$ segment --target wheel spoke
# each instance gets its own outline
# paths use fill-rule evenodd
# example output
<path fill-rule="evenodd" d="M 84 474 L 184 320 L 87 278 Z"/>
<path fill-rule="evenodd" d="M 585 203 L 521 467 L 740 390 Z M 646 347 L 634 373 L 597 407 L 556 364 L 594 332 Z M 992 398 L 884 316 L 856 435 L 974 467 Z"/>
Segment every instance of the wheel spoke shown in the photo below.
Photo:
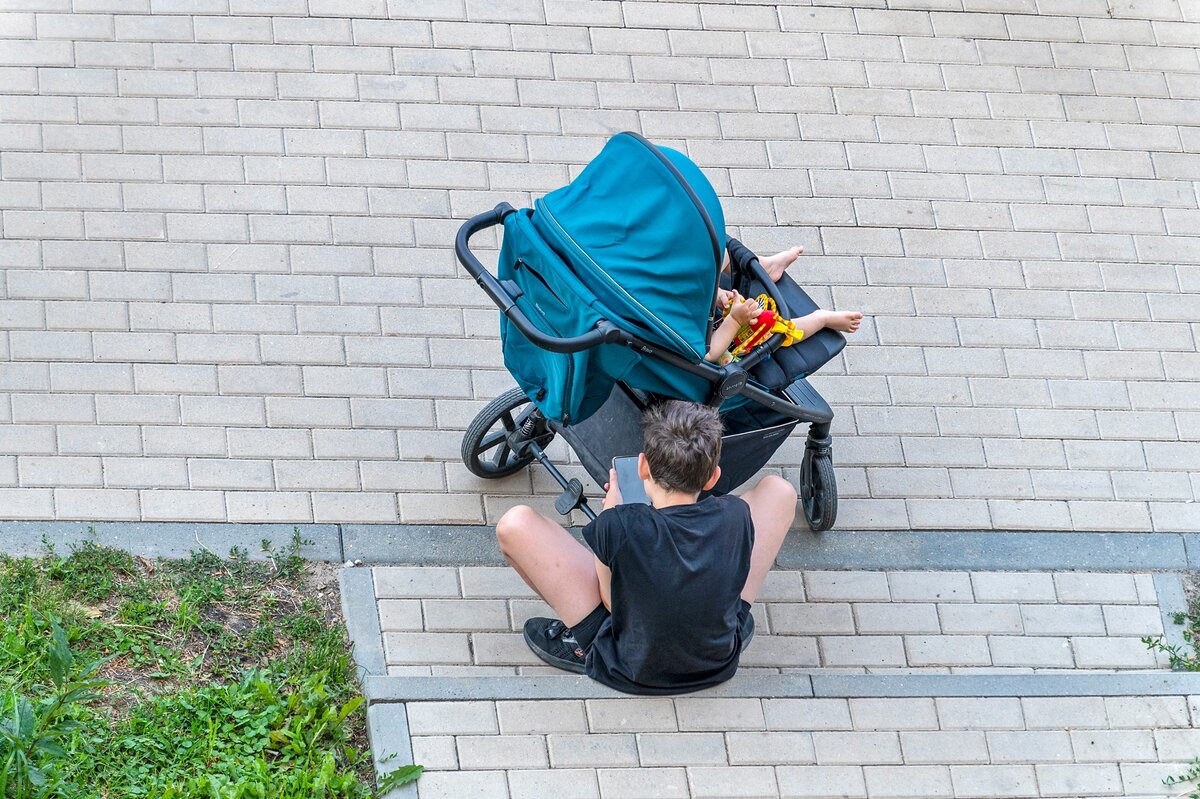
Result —
<path fill-rule="evenodd" d="M 516 429 L 516 424 L 512 416 L 511 410 L 505 412 L 501 415 L 500 420 L 507 431 L 511 432 Z"/>
<path fill-rule="evenodd" d="M 507 431 L 496 431 L 486 435 L 475 449 L 474 452 L 477 456 L 495 447 L 499 444 L 506 441 L 507 435 Z"/>
<path fill-rule="evenodd" d="M 497 451 L 491 460 L 492 466 L 497 469 L 503 469 L 507 464 L 508 457 L 511 453 L 511 450 L 506 441 L 505 441 Z"/>

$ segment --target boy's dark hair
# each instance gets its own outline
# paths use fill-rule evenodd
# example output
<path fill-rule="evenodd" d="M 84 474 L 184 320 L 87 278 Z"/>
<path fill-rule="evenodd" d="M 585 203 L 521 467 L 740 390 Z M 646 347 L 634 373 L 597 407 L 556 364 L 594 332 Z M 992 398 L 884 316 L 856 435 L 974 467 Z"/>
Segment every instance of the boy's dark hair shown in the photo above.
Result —
<path fill-rule="evenodd" d="M 644 450 L 652 476 L 656 483 L 666 490 L 692 494 L 700 492 L 718 464 L 721 451 L 723 426 L 716 409 L 695 403 L 671 400 L 650 408 L 643 415 Z"/>

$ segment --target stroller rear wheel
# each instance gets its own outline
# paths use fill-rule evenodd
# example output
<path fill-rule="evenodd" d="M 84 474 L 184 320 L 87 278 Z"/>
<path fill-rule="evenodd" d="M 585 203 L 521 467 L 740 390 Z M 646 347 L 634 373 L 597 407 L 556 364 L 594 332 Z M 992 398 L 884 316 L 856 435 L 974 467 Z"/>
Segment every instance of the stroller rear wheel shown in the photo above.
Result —
<path fill-rule="evenodd" d="M 831 457 L 827 448 L 824 453 L 819 453 L 810 448 L 805 451 L 801 467 L 800 492 L 801 505 L 807 522 L 813 532 L 822 532 L 831 529 L 837 516 L 837 498 L 836 479 Z"/>
<path fill-rule="evenodd" d="M 545 418 L 520 388 L 513 388 L 487 404 L 472 421 L 463 438 L 461 456 L 464 464 L 471 473 L 486 479 L 497 479 L 511 475 L 530 464 L 535 459 L 529 444 L 536 443 L 544 449 L 555 436 Z"/>

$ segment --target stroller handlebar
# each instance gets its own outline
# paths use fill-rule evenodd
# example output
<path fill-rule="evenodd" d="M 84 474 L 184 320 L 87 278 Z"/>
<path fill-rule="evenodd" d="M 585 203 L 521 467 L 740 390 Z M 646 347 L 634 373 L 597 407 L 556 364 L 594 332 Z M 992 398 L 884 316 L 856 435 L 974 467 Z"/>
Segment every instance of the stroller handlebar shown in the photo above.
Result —
<path fill-rule="evenodd" d="M 563 337 L 547 335 L 537 328 L 517 305 L 516 301 L 500 282 L 478 259 L 470 250 L 469 241 L 474 234 L 503 222 L 504 218 L 515 210 L 509 203 L 500 203 L 493 209 L 470 218 L 460 228 L 456 237 L 455 249 L 458 260 L 507 317 L 530 342 L 543 349 L 554 352 L 569 353 L 585 350 L 602 343 L 620 341 L 621 330 L 610 323 L 602 322 L 593 330 L 579 336 Z"/>

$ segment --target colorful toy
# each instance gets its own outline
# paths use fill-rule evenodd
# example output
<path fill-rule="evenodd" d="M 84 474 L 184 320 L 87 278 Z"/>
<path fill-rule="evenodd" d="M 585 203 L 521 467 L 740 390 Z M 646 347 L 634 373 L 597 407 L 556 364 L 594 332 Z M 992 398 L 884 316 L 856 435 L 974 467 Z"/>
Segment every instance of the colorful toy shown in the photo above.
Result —
<path fill-rule="evenodd" d="M 778 313 L 775 302 L 769 295 L 764 293 L 755 298 L 762 309 L 754 325 L 744 325 L 738 331 L 730 352 L 734 359 L 741 358 L 756 346 L 762 343 L 775 333 L 780 333 L 786 336 L 781 346 L 788 346 L 803 339 L 803 331 L 797 329 L 791 321 Z M 729 313 L 731 307 L 726 309 L 725 314 Z"/>

